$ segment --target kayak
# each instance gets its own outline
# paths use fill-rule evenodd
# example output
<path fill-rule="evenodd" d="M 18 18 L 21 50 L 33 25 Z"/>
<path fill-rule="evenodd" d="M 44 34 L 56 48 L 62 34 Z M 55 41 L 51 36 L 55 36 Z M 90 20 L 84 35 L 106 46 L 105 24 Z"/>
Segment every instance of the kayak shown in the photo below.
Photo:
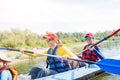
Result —
<path fill-rule="evenodd" d="M 104 71 L 109 73 L 112 74 L 116 74 L 120 75 L 120 71 L 119 73 L 120 67 L 120 60 L 118 59 L 112 59 L 108 58 L 110 59 L 104 59 L 100 61 L 96 62 L 90 62 L 95 64 L 93 64 L 84 66 L 84 67 L 79 68 L 75 69 L 60 73 L 53 75 L 40 78 L 34 80 L 87 80 L 97 76 L 98 75 L 104 72 Z M 26 76 L 24 75 L 20 75 L 18 80 L 30 80 L 30 76 L 26 75 Z"/>
<path fill-rule="evenodd" d="M 98 75 L 103 73 L 104 71 L 101 70 L 97 65 L 93 64 L 92 65 L 79 68 L 72 70 L 57 74 L 48 76 L 42 78 L 34 79 L 37 80 L 87 80 L 91 78 L 96 77 Z"/>
<path fill-rule="evenodd" d="M 75 69 L 60 73 L 57 74 L 44 77 L 35 79 L 33 80 L 87 80 L 95 77 L 105 72 L 101 70 L 97 65 L 93 64 L 89 66 L 85 66 L 80 68 Z M 26 75 L 19 75 L 18 80 L 32 80 L 29 78 L 31 77 L 27 75 L 29 74 L 24 74 Z"/>

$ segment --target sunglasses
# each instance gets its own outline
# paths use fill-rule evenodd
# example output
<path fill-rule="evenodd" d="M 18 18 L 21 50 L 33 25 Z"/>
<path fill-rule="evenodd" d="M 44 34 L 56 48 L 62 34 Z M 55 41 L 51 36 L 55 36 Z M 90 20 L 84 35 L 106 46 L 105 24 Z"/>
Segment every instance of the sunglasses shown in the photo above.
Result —
<path fill-rule="evenodd" d="M 85 40 L 91 40 L 95 38 L 92 37 L 86 37 Z"/>

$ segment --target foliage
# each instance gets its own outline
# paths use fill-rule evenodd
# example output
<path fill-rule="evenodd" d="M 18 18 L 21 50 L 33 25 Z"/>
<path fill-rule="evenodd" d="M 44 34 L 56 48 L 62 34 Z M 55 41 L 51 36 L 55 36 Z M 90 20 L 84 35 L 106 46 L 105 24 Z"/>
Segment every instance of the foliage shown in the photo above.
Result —
<path fill-rule="evenodd" d="M 22 31 L 18 29 L 11 29 L 11 31 L 6 31 L 0 32 L 0 46 L 5 47 L 20 48 L 25 48 L 30 49 L 36 47 L 36 48 L 43 47 L 47 47 L 47 45 L 45 41 L 44 39 L 43 41 L 42 37 L 41 39 L 42 35 L 39 35 L 30 31 L 31 30 L 26 29 Z M 77 43 L 81 42 L 85 42 L 84 38 L 85 34 L 85 33 L 80 32 L 68 33 L 58 32 L 56 33 L 60 39 L 63 43 L 63 44 L 68 45 Z M 114 30 L 112 31 L 98 32 L 95 34 L 93 35 L 95 35 L 95 39 L 98 40 L 100 40 L 107 36 L 114 31 Z M 115 40 L 120 38 L 120 33 L 118 33 L 118 34 L 111 38 L 109 39 L 111 40 Z"/>

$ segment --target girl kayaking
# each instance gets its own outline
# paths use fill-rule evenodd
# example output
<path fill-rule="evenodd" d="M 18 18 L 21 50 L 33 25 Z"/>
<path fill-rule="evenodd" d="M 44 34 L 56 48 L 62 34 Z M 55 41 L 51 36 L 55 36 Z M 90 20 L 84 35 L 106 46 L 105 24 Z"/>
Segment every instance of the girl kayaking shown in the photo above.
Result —
<path fill-rule="evenodd" d="M 50 75 L 63 72 L 70 70 L 71 70 L 71 67 L 67 59 L 68 57 L 76 59 L 78 59 L 78 57 L 67 48 L 61 43 L 58 37 L 55 33 L 50 33 L 42 37 L 45 41 L 46 40 L 47 43 L 49 47 L 49 49 L 48 49 L 42 53 L 44 54 L 48 54 L 53 55 L 60 56 L 63 58 L 59 58 L 47 57 L 47 68 L 49 69 L 44 69 L 36 67 L 32 68 L 29 74 L 30 76 L 31 74 L 31 78 L 34 79 L 47 76 Z M 23 53 L 24 53 L 23 49 L 22 52 Z"/>
<path fill-rule="evenodd" d="M 89 49 L 85 50 L 87 48 L 94 44 L 94 35 L 91 33 L 87 33 L 85 36 L 85 41 L 86 39 L 87 43 L 84 48 L 85 51 L 82 53 L 82 58 L 83 60 L 87 60 L 96 62 L 100 59 L 104 59 L 104 58 L 101 53 L 99 48 L 98 45 L 95 46 Z"/>

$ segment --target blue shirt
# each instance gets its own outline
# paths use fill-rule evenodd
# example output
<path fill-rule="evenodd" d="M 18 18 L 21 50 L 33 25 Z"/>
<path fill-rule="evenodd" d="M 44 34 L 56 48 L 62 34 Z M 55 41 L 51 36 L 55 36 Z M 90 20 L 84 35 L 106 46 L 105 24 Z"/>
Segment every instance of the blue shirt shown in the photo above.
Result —
<path fill-rule="evenodd" d="M 12 80 L 12 76 L 10 71 L 9 70 L 5 70 L 1 72 L 0 75 L 0 80 Z"/>

